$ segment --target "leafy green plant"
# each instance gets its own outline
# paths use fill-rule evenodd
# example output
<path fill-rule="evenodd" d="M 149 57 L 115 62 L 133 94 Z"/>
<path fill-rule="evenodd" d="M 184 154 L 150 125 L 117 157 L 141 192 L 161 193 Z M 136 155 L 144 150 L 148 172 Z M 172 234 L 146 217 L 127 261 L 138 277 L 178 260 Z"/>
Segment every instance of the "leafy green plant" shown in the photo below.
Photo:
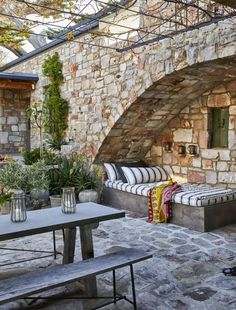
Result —
<path fill-rule="evenodd" d="M 49 188 L 49 181 L 48 172 L 48 168 L 46 165 L 44 160 L 40 160 L 30 166 L 27 166 L 26 169 L 26 181 L 28 185 L 28 191 L 30 191 L 34 189 L 45 189 L 45 190 Z"/>
<path fill-rule="evenodd" d="M 26 185 L 25 183 L 26 179 L 26 170 L 22 168 L 24 167 L 22 165 L 17 162 L 12 162 L 14 163 L 10 163 L 3 169 L 1 169 L 0 174 L 0 187 L 4 188 L 7 192 L 11 190 L 12 189 L 25 189 Z"/>
<path fill-rule="evenodd" d="M 27 193 L 34 189 L 48 189 L 49 186 L 48 169 L 44 161 L 41 160 L 29 166 L 25 166 L 17 162 L 13 163 L 9 163 L 5 168 L 0 170 L 0 187 L 4 188 L 6 192 L 10 192 L 13 189 L 20 189 Z"/>
<path fill-rule="evenodd" d="M 47 143 L 49 148 L 53 150 L 59 150 L 61 149 L 61 145 L 64 145 L 68 143 L 63 139 L 59 138 L 53 138 L 55 139 L 48 140 Z"/>
<path fill-rule="evenodd" d="M 31 151 L 27 151 L 25 150 L 21 152 L 22 156 L 23 156 L 24 162 L 26 165 L 30 165 L 38 161 L 39 159 L 40 161 L 40 148 L 36 148 Z"/>
<path fill-rule="evenodd" d="M 47 111 L 46 115 L 47 119 L 45 122 L 45 132 L 49 134 L 51 138 L 51 145 L 58 149 L 59 149 L 64 140 L 66 130 L 68 126 L 68 102 L 61 97 L 60 90 L 60 86 L 62 85 L 64 78 L 62 72 L 62 63 L 60 62 L 58 53 L 57 52 L 53 55 L 48 57 L 45 61 L 43 65 L 43 74 L 49 79 L 49 83 L 45 89 L 45 98 L 44 105 Z"/>
<path fill-rule="evenodd" d="M 36 148 L 31 151 L 29 151 L 23 150 L 21 153 L 23 157 L 25 166 L 26 165 L 31 165 L 41 160 L 40 149 L 41 148 Z M 56 164 L 58 159 L 57 160 L 58 155 L 46 149 L 46 150 L 43 151 L 43 155 L 42 159 L 44 160 L 46 166 L 47 165 L 51 165 Z"/>
<path fill-rule="evenodd" d="M 77 194 L 82 190 L 87 189 L 96 189 L 98 184 L 98 177 L 96 171 L 92 169 L 89 160 L 85 159 L 81 156 L 77 156 L 68 158 L 63 156 L 58 163 L 57 167 L 52 169 L 49 171 L 50 181 L 50 194 L 60 194 L 63 187 L 75 187 Z"/>
<path fill-rule="evenodd" d="M 7 193 L 1 192 L 0 195 L 0 205 L 2 205 L 7 202 L 9 202 L 11 197 L 12 193 Z"/>

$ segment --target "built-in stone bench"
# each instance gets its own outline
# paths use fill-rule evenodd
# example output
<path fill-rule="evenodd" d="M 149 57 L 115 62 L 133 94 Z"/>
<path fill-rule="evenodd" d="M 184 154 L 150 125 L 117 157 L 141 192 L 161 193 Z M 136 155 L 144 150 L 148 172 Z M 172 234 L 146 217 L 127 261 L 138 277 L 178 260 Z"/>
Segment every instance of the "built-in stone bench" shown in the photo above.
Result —
<path fill-rule="evenodd" d="M 207 232 L 226 225 L 236 223 L 236 191 L 230 189 L 226 190 L 221 188 L 215 188 L 208 186 L 183 184 L 181 192 L 174 194 L 173 198 L 173 216 L 171 220 L 171 223 L 202 232 Z M 148 197 L 150 189 L 155 185 L 154 183 L 148 184 L 142 184 L 130 185 L 119 180 L 114 182 L 108 181 L 105 182 L 103 197 L 103 203 L 116 208 L 129 210 L 141 217 L 148 217 Z M 159 182 L 156 184 L 163 184 L 163 182 Z"/>

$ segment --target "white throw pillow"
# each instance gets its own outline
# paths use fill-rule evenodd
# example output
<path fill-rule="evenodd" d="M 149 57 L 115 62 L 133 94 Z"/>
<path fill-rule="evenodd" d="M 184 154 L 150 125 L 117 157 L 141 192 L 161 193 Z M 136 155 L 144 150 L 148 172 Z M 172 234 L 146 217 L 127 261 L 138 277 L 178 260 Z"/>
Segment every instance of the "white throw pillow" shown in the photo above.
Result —
<path fill-rule="evenodd" d="M 158 166 L 154 166 L 156 167 L 121 167 L 123 171 L 128 183 L 132 185 L 133 185 L 141 183 L 150 183 L 155 182 L 164 181 L 168 180 L 169 177 L 167 172 L 162 168 Z"/>
<path fill-rule="evenodd" d="M 118 180 L 118 172 L 116 168 L 114 163 L 104 163 L 104 165 L 108 178 L 110 181 L 114 181 Z"/>

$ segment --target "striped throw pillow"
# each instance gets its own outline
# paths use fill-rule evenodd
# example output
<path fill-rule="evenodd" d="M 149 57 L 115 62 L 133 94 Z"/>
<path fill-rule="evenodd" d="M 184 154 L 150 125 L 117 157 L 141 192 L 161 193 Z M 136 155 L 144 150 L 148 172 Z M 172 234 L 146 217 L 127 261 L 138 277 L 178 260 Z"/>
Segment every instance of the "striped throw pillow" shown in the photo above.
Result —
<path fill-rule="evenodd" d="M 110 181 L 114 181 L 118 180 L 118 172 L 116 168 L 114 163 L 104 163 L 104 165 L 108 178 Z"/>
<path fill-rule="evenodd" d="M 164 181 L 168 180 L 169 177 L 167 172 L 162 168 L 158 166 L 154 166 L 156 167 L 121 167 L 123 171 L 128 183 L 132 185 L 134 185 L 140 183 L 150 183 L 155 182 Z"/>

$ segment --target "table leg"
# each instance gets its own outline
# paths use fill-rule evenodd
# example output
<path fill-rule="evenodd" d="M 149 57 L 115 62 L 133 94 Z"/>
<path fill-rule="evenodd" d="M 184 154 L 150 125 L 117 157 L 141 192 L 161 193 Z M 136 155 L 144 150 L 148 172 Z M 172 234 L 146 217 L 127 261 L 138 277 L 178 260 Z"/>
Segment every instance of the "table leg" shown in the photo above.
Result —
<path fill-rule="evenodd" d="M 75 247 L 76 237 L 76 227 L 72 227 L 74 228 L 68 228 L 64 229 L 64 243 L 63 260 L 63 264 L 65 264 L 72 263 L 74 260 Z"/>
<path fill-rule="evenodd" d="M 89 259 L 94 257 L 93 240 L 92 235 L 92 229 L 93 229 L 97 228 L 99 224 L 98 223 L 96 224 L 80 226 L 80 234 L 81 248 L 81 252 L 83 260 Z M 96 277 L 89 277 L 91 278 L 85 280 L 85 288 L 88 296 L 91 297 L 96 297 L 97 295 L 97 290 Z"/>

